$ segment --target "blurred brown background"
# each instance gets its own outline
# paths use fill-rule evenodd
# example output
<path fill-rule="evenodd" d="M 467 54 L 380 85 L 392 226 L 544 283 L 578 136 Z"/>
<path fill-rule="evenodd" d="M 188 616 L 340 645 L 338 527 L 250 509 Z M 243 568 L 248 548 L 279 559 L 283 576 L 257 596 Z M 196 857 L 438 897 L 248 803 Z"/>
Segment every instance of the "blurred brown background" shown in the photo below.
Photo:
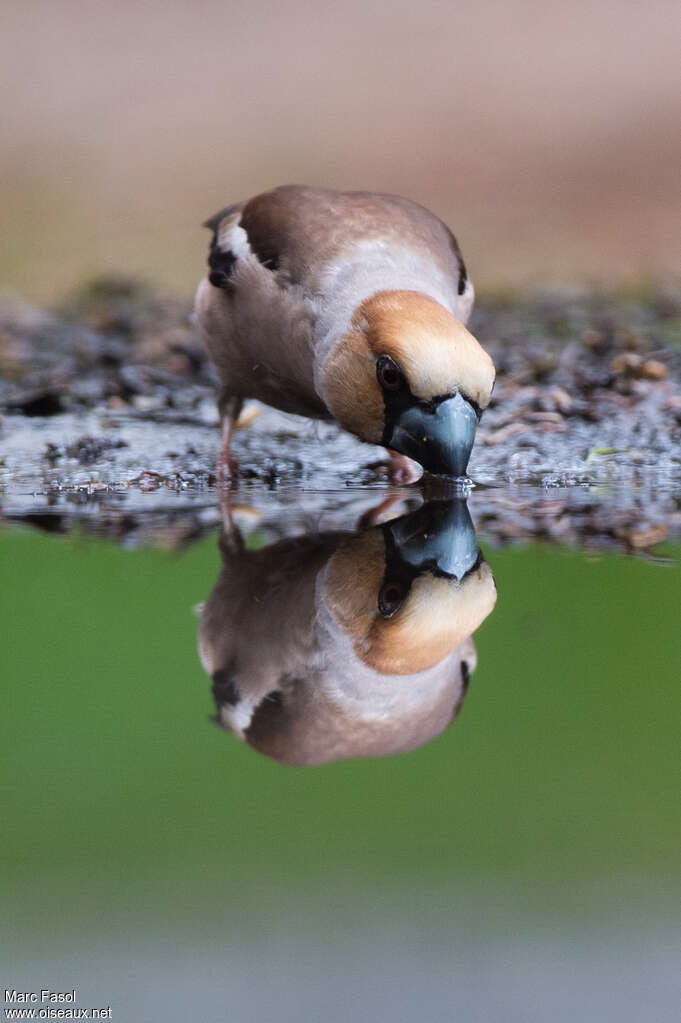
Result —
<path fill-rule="evenodd" d="M 350 0 L 344 4 L 126 0 L 4 0 L 0 41 L 2 76 L 2 283 L 33 298 L 50 299 L 84 276 L 108 269 L 139 273 L 188 293 L 202 271 L 207 237 L 198 224 L 221 206 L 278 183 L 292 181 L 400 192 L 430 206 L 455 229 L 478 287 L 497 287 L 540 280 L 619 283 L 675 275 L 681 270 L 681 4 L 674 0 L 550 3 L 531 0 L 406 3 Z"/>

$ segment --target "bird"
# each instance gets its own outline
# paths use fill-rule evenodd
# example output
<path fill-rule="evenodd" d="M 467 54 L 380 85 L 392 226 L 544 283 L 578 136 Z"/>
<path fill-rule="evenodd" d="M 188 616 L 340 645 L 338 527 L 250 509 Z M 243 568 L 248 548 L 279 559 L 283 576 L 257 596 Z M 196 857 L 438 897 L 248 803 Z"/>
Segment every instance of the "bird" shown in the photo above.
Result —
<path fill-rule="evenodd" d="M 211 680 L 218 725 L 259 752 L 289 766 L 311 766 L 352 757 L 375 757 L 402 753 L 424 744 L 446 729 L 459 714 L 477 658 L 472 634 L 492 611 L 497 597 L 493 573 L 479 551 L 465 500 L 430 501 L 416 510 L 370 526 L 362 524 L 355 532 L 344 529 L 288 537 L 256 550 L 246 548 L 236 527 L 227 514 L 219 543 L 222 569 L 202 610 L 198 643 L 201 662 Z"/>
<path fill-rule="evenodd" d="M 195 317 L 220 380 L 218 404 L 222 430 L 222 459 L 229 477 L 235 463 L 230 451 L 232 433 L 245 399 L 253 398 L 283 411 L 336 422 L 361 440 L 386 447 L 398 464 L 413 461 L 432 474 L 464 478 L 480 417 L 490 400 L 495 376 L 493 360 L 466 327 L 474 302 L 474 290 L 455 236 L 444 223 L 424 207 L 401 196 L 363 191 L 341 191 L 302 185 L 283 185 L 222 209 L 203 224 L 212 231 L 207 273 L 197 287 Z"/>

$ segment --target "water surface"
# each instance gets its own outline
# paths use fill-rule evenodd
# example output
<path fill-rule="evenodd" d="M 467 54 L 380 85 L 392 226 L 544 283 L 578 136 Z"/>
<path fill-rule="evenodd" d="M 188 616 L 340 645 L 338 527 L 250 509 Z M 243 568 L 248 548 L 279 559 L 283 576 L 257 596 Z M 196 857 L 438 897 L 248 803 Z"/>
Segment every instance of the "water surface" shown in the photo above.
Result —
<path fill-rule="evenodd" d="M 180 551 L 134 549 L 77 535 L 64 538 L 19 529 L 1 534 L 4 693 L 2 742 L 4 975 L 11 987 L 78 989 L 79 1005 L 112 1005 L 113 1019 L 326 1020 L 443 1018 L 526 1020 L 677 1019 L 681 992 L 678 973 L 681 827 L 678 726 L 681 707 L 680 548 L 670 544 L 645 558 L 529 543 L 491 544 L 483 527 L 476 539 L 497 586 L 497 604 L 474 631 L 477 664 L 453 722 L 406 754 L 347 759 L 317 767 L 285 767 L 215 724 L 214 684 L 196 653 L 200 610 L 226 567 L 213 530 Z M 387 520 L 406 505 L 372 515 L 346 498 L 339 511 L 309 516 L 235 514 L 249 552 L 296 541 L 326 556 L 380 538 L 385 551 Z M 468 503 L 475 522 L 477 494 Z M 293 597 L 284 585 L 281 606 Z"/>

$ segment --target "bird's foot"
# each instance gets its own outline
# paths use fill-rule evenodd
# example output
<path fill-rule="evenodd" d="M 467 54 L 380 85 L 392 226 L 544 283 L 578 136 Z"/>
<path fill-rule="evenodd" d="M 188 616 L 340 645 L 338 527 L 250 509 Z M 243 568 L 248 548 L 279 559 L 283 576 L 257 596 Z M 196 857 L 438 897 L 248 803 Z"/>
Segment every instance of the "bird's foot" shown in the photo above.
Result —
<path fill-rule="evenodd" d="M 373 527 L 387 522 L 404 514 L 408 509 L 408 501 L 401 495 L 394 495 L 384 500 L 374 507 L 363 513 L 359 520 L 358 525 L 358 529 Z"/>
<path fill-rule="evenodd" d="M 423 473 L 423 469 L 418 463 L 404 455 L 387 448 L 386 450 L 389 456 L 388 462 L 384 464 L 385 479 L 392 484 L 397 485 L 406 485 L 411 484 L 420 479 Z"/>
<path fill-rule="evenodd" d="M 220 546 L 224 553 L 235 554 L 240 552 L 243 547 L 243 543 L 240 531 L 234 519 L 234 509 L 233 499 L 235 488 L 235 476 L 220 479 L 220 472 L 218 467 L 218 483 L 217 489 L 219 504 L 222 520 L 222 531 L 220 541 Z M 222 453 L 218 457 L 218 466 L 220 462 Z"/>
<path fill-rule="evenodd" d="M 223 491 L 227 491 L 235 489 L 238 482 L 239 468 L 239 464 L 235 455 L 228 448 L 222 447 L 218 455 L 216 462 L 216 480 L 219 490 Z"/>

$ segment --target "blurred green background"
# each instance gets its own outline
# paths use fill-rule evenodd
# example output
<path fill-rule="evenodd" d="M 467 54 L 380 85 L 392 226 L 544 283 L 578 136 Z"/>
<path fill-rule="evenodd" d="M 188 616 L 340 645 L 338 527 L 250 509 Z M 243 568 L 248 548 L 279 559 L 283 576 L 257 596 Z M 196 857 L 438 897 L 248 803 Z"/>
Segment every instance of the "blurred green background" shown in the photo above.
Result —
<path fill-rule="evenodd" d="M 132 552 L 90 541 L 57 539 L 17 532 L 1 536 L 3 573 L 14 585 L 3 587 L 4 673 L 8 706 L 2 721 L 3 803 L 11 823 L 1 846 L 5 880 L 27 887 L 107 882 L 101 896 L 114 898 L 120 878 L 133 887 L 193 866 L 203 877 L 224 871 L 248 884 L 273 872 L 295 881 L 329 873 L 382 879 L 517 876 L 561 883 L 625 872 L 657 877 L 681 872 L 678 729 L 681 706 L 681 635 L 678 626 L 681 586 L 680 569 L 607 556 L 587 561 L 575 554 L 540 548 L 495 552 L 491 559 L 499 590 L 498 607 L 476 636 L 480 662 L 460 719 L 440 739 L 410 755 L 385 760 L 347 762 L 311 770 L 285 769 L 257 755 L 211 724 L 210 685 L 197 660 L 195 605 L 207 596 L 217 572 L 217 550 L 209 538 L 179 557 L 152 550 Z"/>

